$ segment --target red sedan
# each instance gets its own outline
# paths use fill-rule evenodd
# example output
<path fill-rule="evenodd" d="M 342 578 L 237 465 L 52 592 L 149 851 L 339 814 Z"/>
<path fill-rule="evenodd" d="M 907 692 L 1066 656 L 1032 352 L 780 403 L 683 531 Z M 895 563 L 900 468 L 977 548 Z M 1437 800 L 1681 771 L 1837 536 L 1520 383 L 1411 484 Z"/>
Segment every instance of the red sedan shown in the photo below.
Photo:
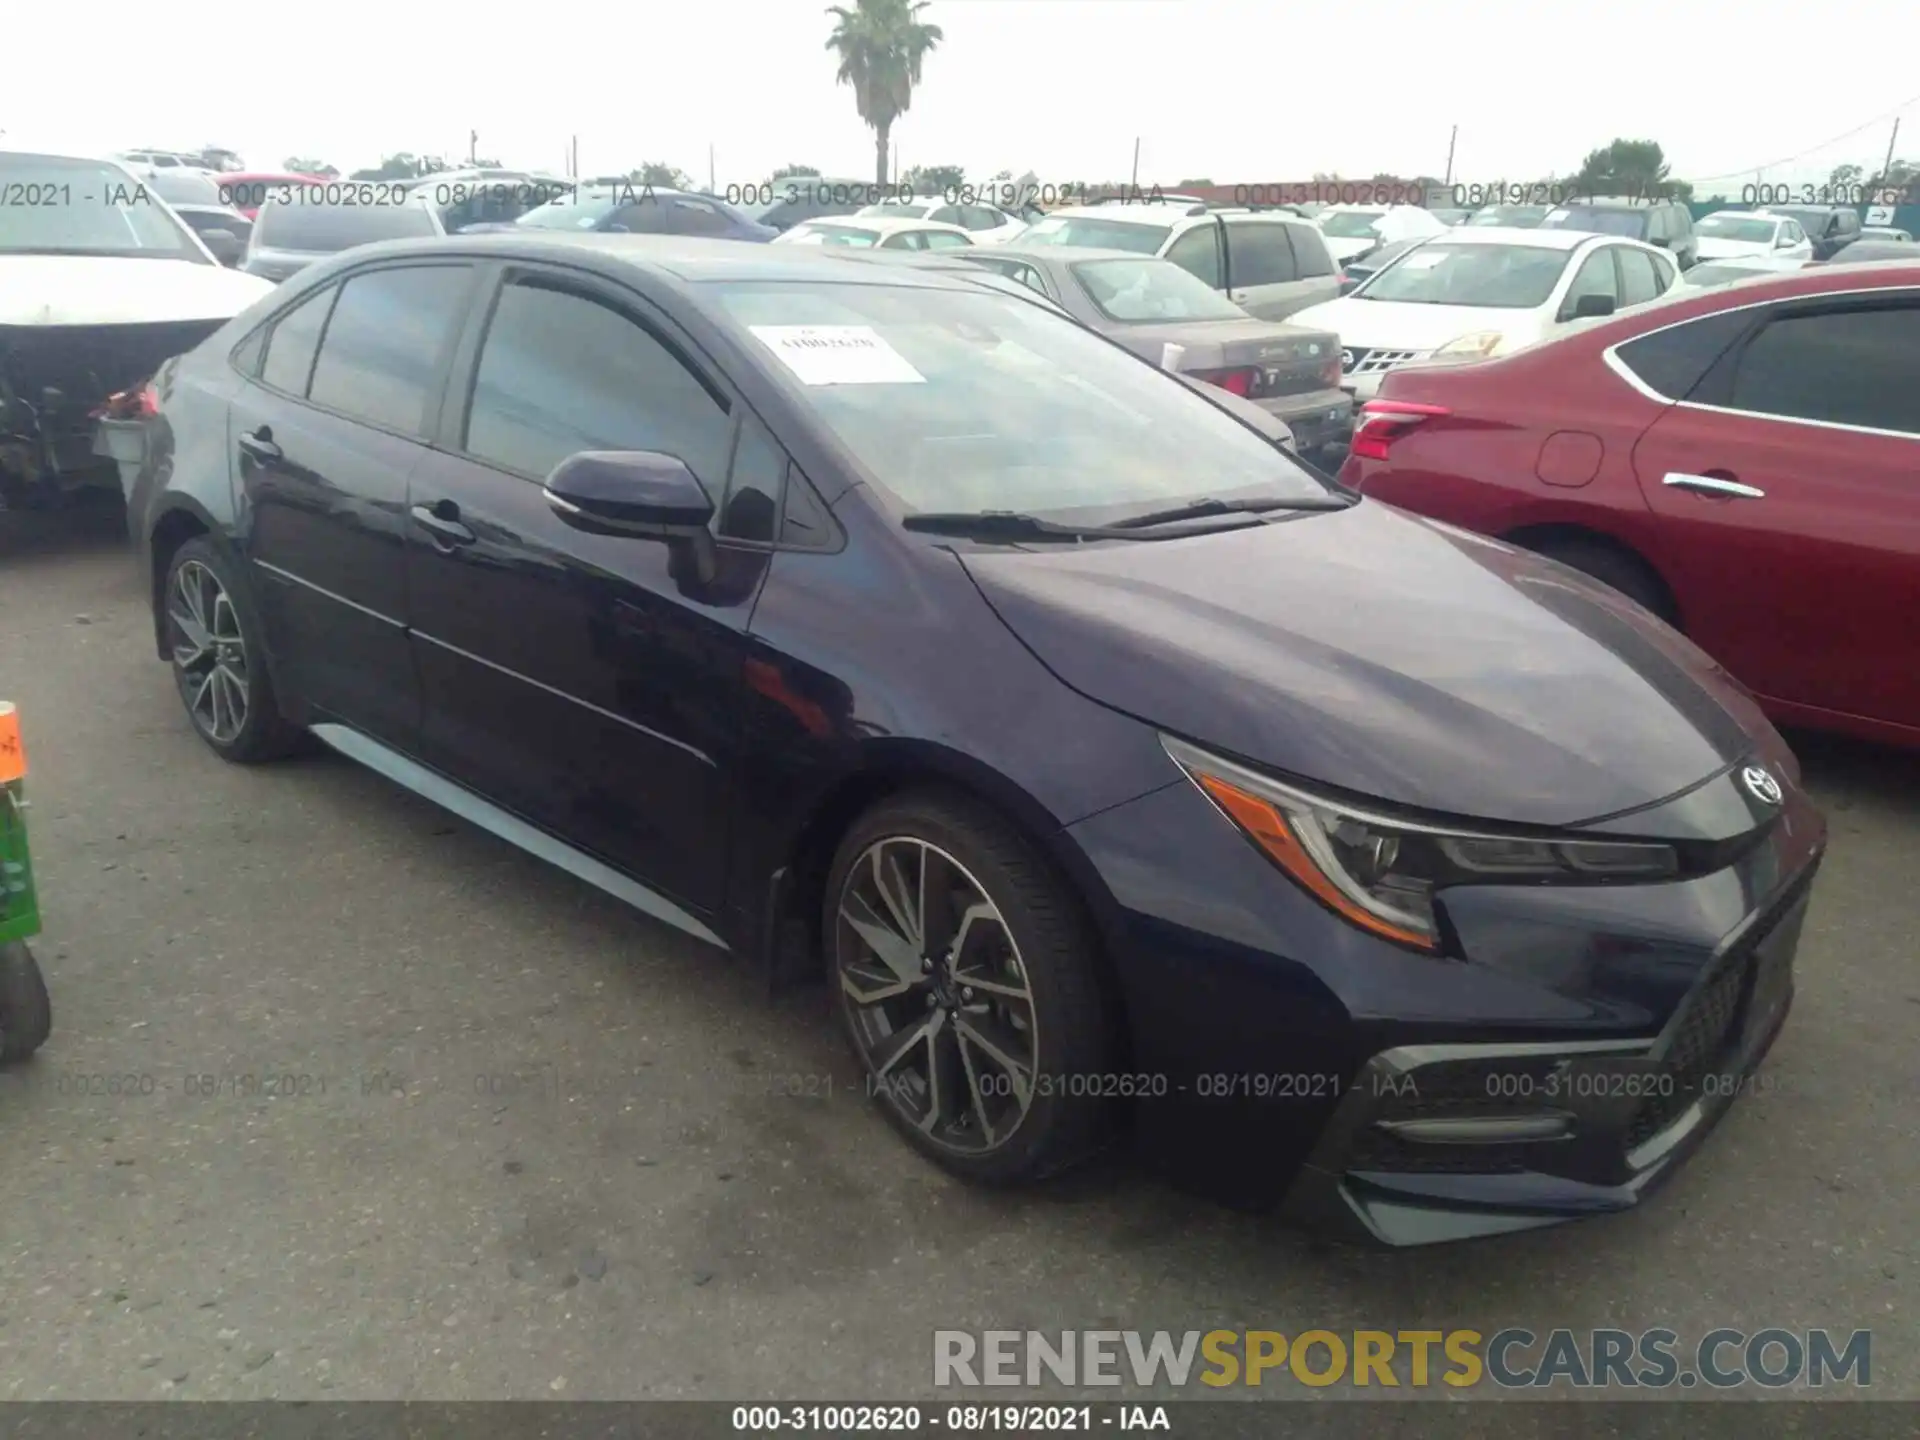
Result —
<path fill-rule="evenodd" d="M 257 212 L 266 197 L 285 186 L 302 186 L 325 182 L 323 177 L 285 172 L 235 172 L 219 174 L 215 177 L 221 189 L 224 202 L 251 220 L 257 218 Z"/>
<path fill-rule="evenodd" d="M 1619 589 L 1679 627 L 1755 692 L 1774 720 L 1920 746 L 1920 261 L 1813 267 L 1656 303 L 1505 357 L 1466 365 L 1407 367 L 1392 372 L 1361 414 L 1342 480 L 1375 498 L 1555 557 Z"/>

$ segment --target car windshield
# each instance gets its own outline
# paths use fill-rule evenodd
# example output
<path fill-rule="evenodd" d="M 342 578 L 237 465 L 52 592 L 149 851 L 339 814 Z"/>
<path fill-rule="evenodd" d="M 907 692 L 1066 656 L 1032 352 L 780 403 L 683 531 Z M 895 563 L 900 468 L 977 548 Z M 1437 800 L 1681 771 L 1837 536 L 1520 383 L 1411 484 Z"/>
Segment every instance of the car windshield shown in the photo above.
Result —
<path fill-rule="evenodd" d="M 1501 205 L 1477 211 L 1467 223 L 1472 226 L 1498 226 L 1528 228 L 1538 227 L 1546 217 L 1551 207 L 1544 205 Z"/>
<path fill-rule="evenodd" d="M 527 211 L 512 222 L 517 226 L 536 229 L 559 230 L 591 230 L 620 206 L 639 197 L 612 190 L 598 190 L 564 195 Z"/>
<path fill-rule="evenodd" d="M 1725 239 L 1743 242 L 1771 243 L 1777 224 L 1774 220 L 1725 215 L 1710 215 L 1695 223 L 1694 230 L 1699 236 Z"/>
<path fill-rule="evenodd" d="M 1171 234 L 1170 226 L 1088 216 L 1053 216 L 1037 222 L 1020 234 L 1021 245 L 1041 244 L 1114 249 L 1149 255 L 1157 255 Z"/>
<path fill-rule="evenodd" d="M 1122 323 L 1228 320 L 1246 319 L 1248 313 L 1183 268 L 1165 260 L 1144 258 L 1083 261 L 1069 266 L 1081 288 L 1106 318 Z"/>
<path fill-rule="evenodd" d="M 1247 492 L 1283 500 L 1323 500 L 1330 491 L 1265 438 L 1170 376 L 1075 323 L 1035 304 L 979 286 L 945 287 L 737 281 L 716 283 L 720 305 L 761 346 L 771 368 L 787 371 L 814 412 L 876 482 L 914 512 L 1076 512 L 1068 518 L 1106 523 L 1124 513 L 1161 509 L 1185 500 Z"/>
<path fill-rule="evenodd" d="M 1641 209 L 1576 206 L 1558 208 L 1548 213 L 1541 222 L 1541 228 L 1566 229 L 1640 239 L 1646 229 L 1650 211 Z"/>
<path fill-rule="evenodd" d="M 855 213 L 862 216 L 871 216 L 887 218 L 925 219 L 936 206 L 934 202 L 883 201 L 863 207 Z"/>
<path fill-rule="evenodd" d="M 883 237 L 875 231 L 857 226 L 812 221 L 803 223 L 790 229 L 781 239 L 785 244 L 820 246 L 846 246 L 860 248 L 874 248 Z"/>
<path fill-rule="evenodd" d="M 97 161 L 5 153 L 0 161 L 0 253 L 78 255 L 189 260 L 198 263 L 213 263 L 195 240 L 143 183 L 118 167 Z"/>
<path fill-rule="evenodd" d="M 1319 218 L 1319 225 L 1324 235 L 1333 238 L 1351 239 L 1358 238 L 1377 238 L 1378 226 L 1386 211 L 1328 211 Z"/>
<path fill-rule="evenodd" d="M 1531 309 L 1545 304 L 1572 256 L 1572 250 L 1526 245 L 1448 243 L 1443 240 L 1430 242 L 1375 275 L 1353 295 L 1352 299 L 1495 308 Z"/>
<path fill-rule="evenodd" d="M 184 204 L 220 206 L 228 203 L 222 194 L 220 183 L 212 174 L 185 168 L 159 168 L 140 178 L 148 190 L 173 205 Z"/>
<path fill-rule="evenodd" d="M 410 199 L 360 205 L 325 204 L 302 199 L 297 189 L 291 199 L 281 199 L 277 193 L 259 210 L 253 235 L 257 247 L 330 254 L 359 245 L 400 238 L 427 236 L 438 234 L 432 213 L 426 205 Z"/>

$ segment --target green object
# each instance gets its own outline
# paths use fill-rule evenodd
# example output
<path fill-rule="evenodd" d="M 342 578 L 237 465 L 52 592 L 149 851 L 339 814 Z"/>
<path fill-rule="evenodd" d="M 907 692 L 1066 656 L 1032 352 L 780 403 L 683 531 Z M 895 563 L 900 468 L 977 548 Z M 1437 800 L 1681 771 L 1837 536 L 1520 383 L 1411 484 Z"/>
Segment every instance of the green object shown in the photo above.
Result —
<path fill-rule="evenodd" d="M 0 944 L 25 940 L 39 933 L 40 922 L 28 845 L 24 778 L 0 784 Z"/>

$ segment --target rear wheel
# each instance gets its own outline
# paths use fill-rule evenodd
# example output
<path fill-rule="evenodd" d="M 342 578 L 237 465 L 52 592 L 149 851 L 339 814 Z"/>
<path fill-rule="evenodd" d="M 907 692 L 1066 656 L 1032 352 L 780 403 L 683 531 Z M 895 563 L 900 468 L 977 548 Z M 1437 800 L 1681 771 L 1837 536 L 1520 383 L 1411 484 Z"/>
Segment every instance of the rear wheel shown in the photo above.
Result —
<path fill-rule="evenodd" d="M 25 942 L 11 942 L 0 946 L 0 1064 L 17 1062 L 30 1056 L 47 1040 L 51 1027 L 50 998 L 38 965 Z"/>
<path fill-rule="evenodd" d="M 238 763 L 254 763 L 284 756 L 297 748 L 304 733 L 281 715 L 263 654 L 263 628 L 249 595 L 234 573 L 232 562 L 204 535 L 183 543 L 171 558 L 162 592 L 166 636 L 175 682 L 193 725 L 207 745 L 223 758 Z"/>
<path fill-rule="evenodd" d="M 998 816 L 963 796 L 926 791 L 885 801 L 855 823 L 842 842 L 827 882 L 823 931 L 847 1033 L 867 1072 L 867 1085 L 888 1118 L 915 1148 L 963 1178 L 997 1184 L 1028 1183 L 1064 1169 L 1097 1151 L 1108 1133 L 1112 1106 L 1100 1093 L 1116 1047 L 1089 930 L 1075 898 L 1032 847 Z"/>
<path fill-rule="evenodd" d="M 1626 551 L 1598 542 L 1569 539 L 1551 542 L 1534 547 L 1537 552 L 1579 571 L 1633 600 L 1669 624 L 1678 626 L 1678 613 L 1671 596 L 1657 574 L 1636 556 Z"/>

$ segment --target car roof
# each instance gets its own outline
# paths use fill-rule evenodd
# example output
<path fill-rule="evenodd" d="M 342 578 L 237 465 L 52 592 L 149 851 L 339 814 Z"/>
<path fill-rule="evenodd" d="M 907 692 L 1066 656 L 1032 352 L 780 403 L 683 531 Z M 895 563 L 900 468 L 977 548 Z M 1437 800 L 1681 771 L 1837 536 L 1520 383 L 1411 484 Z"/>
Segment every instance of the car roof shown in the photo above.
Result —
<path fill-rule="evenodd" d="M 1162 257 L 1111 247 L 1041 245 L 1037 246 L 1022 246 L 1016 243 L 981 247 L 989 258 L 1001 255 L 1036 264 L 1065 263 L 1093 260 L 1125 260 L 1163 264 L 1173 264 Z"/>
<path fill-rule="evenodd" d="M 1427 236 L 1417 238 L 1445 244 L 1526 246 L 1536 248 L 1572 250 L 1591 242 L 1635 243 L 1630 238 L 1568 228 L 1536 228 L 1501 226 L 1478 226 L 1474 227 L 1455 227 Z"/>

